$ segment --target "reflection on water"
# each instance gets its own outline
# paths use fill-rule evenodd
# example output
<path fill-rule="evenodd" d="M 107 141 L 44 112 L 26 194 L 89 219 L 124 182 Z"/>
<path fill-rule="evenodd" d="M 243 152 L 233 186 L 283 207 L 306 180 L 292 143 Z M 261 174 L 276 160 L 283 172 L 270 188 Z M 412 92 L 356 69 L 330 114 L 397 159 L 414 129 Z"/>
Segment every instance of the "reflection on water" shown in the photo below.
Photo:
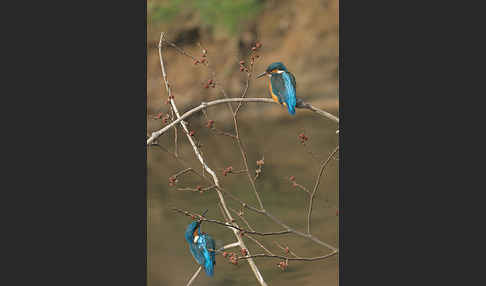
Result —
<path fill-rule="evenodd" d="M 266 119 L 262 113 L 241 111 L 240 132 L 246 149 L 251 170 L 255 170 L 257 160 L 264 158 L 263 172 L 256 185 L 266 209 L 294 228 L 305 232 L 308 203 L 308 194 L 292 185 L 288 178 L 294 175 L 296 182 L 311 190 L 314 185 L 320 162 L 325 159 L 338 143 L 335 123 L 322 119 L 307 111 L 298 110 L 295 117 L 284 116 L 279 119 Z M 209 183 L 192 174 L 180 177 L 176 187 L 168 187 L 168 177 L 186 167 L 158 147 L 150 147 L 148 154 L 148 285 L 185 285 L 198 267 L 187 247 L 184 237 L 184 229 L 190 222 L 190 218 L 170 210 L 173 206 L 199 213 L 208 208 L 207 217 L 223 220 L 217 205 L 216 193 L 210 191 L 204 193 L 176 190 L 177 187 L 209 186 Z M 245 174 L 231 174 L 223 177 L 222 170 L 230 165 L 235 170 L 243 170 L 243 165 L 239 150 L 230 137 L 212 134 L 206 127 L 201 117 L 195 117 L 190 122 L 191 129 L 196 130 L 196 137 L 202 145 L 201 149 L 210 166 L 216 170 L 224 188 L 254 206 L 258 205 Z M 277 266 L 279 260 L 271 258 L 255 258 L 256 262 L 269 285 L 338 285 L 338 255 L 325 260 L 314 262 L 290 261 L 286 272 L 282 272 Z M 314 203 L 312 232 L 323 241 L 338 247 L 338 218 L 336 214 L 338 203 L 338 160 L 333 160 L 325 171 Z M 222 256 L 218 254 L 214 277 L 209 278 L 202 272 L 193 285 L 258 285 L 246 261 L 241 261 L 236 266 L 227 262 Z M 330 251 L 310 241 L 293 235 L 255 237 L 276 255 L 284 254 L 274 242 L 289 246 L 297 255 L 307 257 L 324 255 Z M 203 223 L 203 231 L 208 232 L 220 245 L 235 242 L 233 233 L 219 225 Z M 260 215 L 244 212 L 245 217 L 257 231 L 280 231 L 279 226 Z M 198 171 L 202 170 L 185 138 L 179 133 L 178 152 L 187 164 Z M 161 145 L 173 151 L 174 131 L 160 138 Z M 253 254 L 265 252 L 249 239 L 244 240 Z M 231 119 L 226 125 L 216 120 L 216 127 L 232 132 Z M 306 147 L 300 143 L 298 135 L 303 132 L 309 137 Z M 229 207 L 239 211 L 239 206 L 229 198 L 225 198 Z M 249 105 L 244 108 L 261 108 L 255 105 Z M 240 226 L 244 226 L 243 222 L 238 221 Z"/>

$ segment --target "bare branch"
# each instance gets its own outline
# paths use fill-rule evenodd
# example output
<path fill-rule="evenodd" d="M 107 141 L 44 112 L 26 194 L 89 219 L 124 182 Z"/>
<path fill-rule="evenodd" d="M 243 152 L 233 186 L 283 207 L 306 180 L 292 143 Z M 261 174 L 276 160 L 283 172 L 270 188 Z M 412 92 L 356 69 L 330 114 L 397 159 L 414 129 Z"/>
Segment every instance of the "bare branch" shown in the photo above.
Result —
<path fill-rule="evenodd" d="M 171 152 L 166 148 L 157 143 L 154 143 L 150 146 L 155 146 L 160 148 L 163 151 L 170 155 L 183 166 L 187 168 L 185 169 L 191 169 L 191 171 L 203 180 L 205 180 L 210 183 L 212 183 L 213 182 L 202 174 L 195 170 L 189 167 L 188 166 L 187 162 L 186 162 L 179 156 L 175 156 L 175 154 Z"/>
<path fill-rule="evenodd" d="M 247 156 L 243 145 L 241 141 L 239 132 L 238 127 L 236 115 L 237 114 L 233 113 L 234 123 L 236 134 L 236 140 L 238 144 L 246 170 L 247 176 L 257 199 L 260 207 L 260 209 L 264 210 L 263 203 L 256 188 L 256 186 L 251 174 L 250 174 Z"/>
<path fill-rule="evenodd" d="M 202 266 L 199 266 L 198 270 L 195 273 L 192 277 L 188 282 L 186 285 L 187 286 L 193 285 L 192 284 L 199 274 L 202 268 Z"/>
<path fill-rule="evenodd" d="M 248 171 L 245 169 L 243 170 L 232 170 L 229 172 L 227 173 L 234 174 L 244 174 Z"/>
<path fill-rule="evenodd" d="M 235 210 L 231 208 L 230 209 L 231 211 L 237 215 L 238 215 L 241 220 L 247 225 L 248 229 L 250 229 L 251 231 L 255 231 L 254 230 L 250 225 L 248 221 L 242 216 L 244 215 L 240 215 L 240 213 Z"/>
<path fill-rule="evenodd" d="M 187 118 L 200 111 L 209 107 L 230 102 L 259 102 L 266 103 L 277 104 L 273 99 L 267 98 L 226 98 L 207 102 L 203 102 L 198 106 L 188 111 L 181 116 L 177 116 L 178 118 L 163 128 L 159 130 L 152 133 L 150 138 L 147 141 L 147 145 L 149 145 L 156 139 L 163 134 L 172 127 Z M 317 108 L 313 106 L 309 104 L 307 105 L 312 107 L 306 108 L 313 111 L 338 123 L 339 123 L 339 119 L 333 115 Z"/>
<path fill-rule="evenodd" d="M 226 215 L 222 207 L 220 202 L 217 203 L 219 204 L 217 204 L 220 211 L 222 215 L 224 220 L 227 222 L 229 222 L 229 220 Z"/>
<path fill-rule="evenodd" d="M 179 176 L 191 171 L 195 171 L 191 168 L 186 168 L 188 169 L 185 169 L 176 173 L 177 174 L 172 175 L 171 177 L 177 178 Z"/>
<path fill-rule="evenodd" d="M 304 233 L 294 229 L 290 227 L 277 218 L 267 211 L 266 210 L 263 214 L 270 218 L 272 220 L 276 223 L 280 225 L 284 228 L 293 233 L 297 235 L 308 239 L 316 243 L 326 247 L 334 251 L 338 250 L 334 247 L 320 240 L 316 237 L 309 233 Z"/>
<path fill-rule="evenodd" d="M 338 253 L 340 251 L 336 250 L 326 255 L 317 257 L 311 257 L 307 258 L 299 257 L 301 258 L 291 257 L 286 257 L 277 255 L 259 254 L 252 255 L 248 256 L 237 257 L 238 260 L 241 259 L 256 258 L 261 257 L 274 258 L 287 260 L 304 261 L 313 261 L 322 260 L 330 257 Z"/>
<path fill-rule="evenodd" d="M 220 251 L 227 250 L 227 249 L 235 247 L 240 246 L 240 243 L 239 242 L 236 242 L 226 245 L 219 249 L 217 250 Z"/>
<path fill-rule="evenodd" d="M 273 253 L 266 248 L 265 248 L 263 244 L 256 239 L 249 235 L 245 236 L 254 242 L 267 252 L 270 255 L 274 255 Z"/>
<path fill-rule="evenodd" d="M 217 224 L 221 225 L 238 230 L 240 235 L 251 234 L 253 234 L 263 236 L 278 235 L 282 235 L 291 233 L 292 232 L 287 230 L 276 232 L 261 232 L 246 230 L 244 229 L 229 223 L 218 221 L 219 220 L 208 219 L 198 214 L 193 213 L 176 208 L 172 208 L 173 210 L 183 214 L 187 216 L 194 217 L 198 217 L 200 221 L 203 221 Z"/>
<path fill-rule="evenodd" d="M 305 187 L 302 185 L 295 182 L 292 182 L 292 185 L 295 187 L 297 187 L 302 190 L 306 192 L 310 195 L 311 194 L 309 190 Z"/>
<path fill-rule="evenodd" d="M 203 192 L 211 190 L 216 188 L 217 187 L 213 185 L 213 186 L 206 187 L 204 188 L 200 187 L 196 188 L 177 188 L 177 191 L 191 191 L 196 192 L 194 191 L 199 191 Z"/>
<path fill-rule="evenodd" d="M 329 118 L 337 123 L 339 123 L 339 118 L 330 113 L 315 107 L 313 105 L 306 103 L 302 100 L 301 99 L 297 99 L 296 109 L 297 108 L 299 108 L 308 109 L 317 113 L 323 117 Z"/>

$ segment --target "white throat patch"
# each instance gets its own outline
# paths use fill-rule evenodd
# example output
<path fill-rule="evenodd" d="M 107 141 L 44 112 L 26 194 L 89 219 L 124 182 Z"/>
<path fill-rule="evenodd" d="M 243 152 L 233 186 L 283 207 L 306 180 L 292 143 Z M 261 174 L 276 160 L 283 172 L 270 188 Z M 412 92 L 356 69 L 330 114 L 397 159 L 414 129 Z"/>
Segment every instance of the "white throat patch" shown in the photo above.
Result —
<path fill-rule="evenodd" d="M 194 243 L 198 243 L 197 242 L 199 238 L 199 236 L 197 235 L 195 236 L 194 237 Z"/>
<path fill-rule="evenodd" d="M 278 70 L 274 73 L 281 74 L 285 71 L 279 70 Z M 268 76 L 271 77 L 273 73 L 269 73 Z"/>

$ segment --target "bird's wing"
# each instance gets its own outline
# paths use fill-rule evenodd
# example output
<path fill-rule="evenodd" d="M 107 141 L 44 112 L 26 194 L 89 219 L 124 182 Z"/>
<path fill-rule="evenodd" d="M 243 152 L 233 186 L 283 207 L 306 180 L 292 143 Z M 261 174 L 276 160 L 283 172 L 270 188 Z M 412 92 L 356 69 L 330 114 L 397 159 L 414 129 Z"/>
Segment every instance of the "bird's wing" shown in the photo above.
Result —
<path fill-rule="evenodd" d="M 214 265 L 216 261 L 215 260 L 215 256 L 216 248 L 215 241 L 208 235 L 206 235 L 206 246 L 209 251 L 210 251 L 210 255 Z"/>
<path fill-rule="evenodd" d="M 215 255 L 214 251 L 209 251 L 211 250 L 215 250 L 215 245 L 214 241 L 209 235 L 205 234 L 201 235 L 197 244 L 200 250 L 204 257 L 204 264 L 205 272 L 210 276 L 212 276 L 214 272 L 215 259 Z"/>
<path fill-rule="evenodd" d="M 205 261 L 205 256 L 204 258 L 203 252 L 198 242 L 198 244 L 191 243 L 189 246 L 190 247 L 190 251 L 197 262 L 198 264 L 203 265 L 204 265 Z"/>
<path fill-rule="evenodd" d="M 288 100 L 290 104 L 295 106 L 296 90 L 296 85 L 295 78 L 292 73 L 287 72 L 283 72 L 282 75 L 282 77 L 284 80 L 287 93 L 287 102 Z"/>
<path fill-rule="evenodd" d="M 292 73 L 288 72 L 288 76 L 289 75 L 293 85 L 296 91 L 296 82 L 295 77 Z"/>
<path fill-rule="evenodd" d="M 276 74 L 271 76 L 272 91 L 278 98 L 280 103 L 284 103 L 286 104 L 290 114 L 295 114 L 296 96 L 296 92 L 294 82 L 295 82 L 295 78 L 292 74 L 287 72 L 283 72 L 282 74 Z"/>
<path fill-rule="evenodd" d="M 288 110 L 291 115 L 295 114 L 296 98 L 296 93 L 295 84 L 294 86 L 295 79 L 292 74 L 283 71 L 282 76 L 285 86 L 286 96 L 283 98 L 287 105 Z"/>

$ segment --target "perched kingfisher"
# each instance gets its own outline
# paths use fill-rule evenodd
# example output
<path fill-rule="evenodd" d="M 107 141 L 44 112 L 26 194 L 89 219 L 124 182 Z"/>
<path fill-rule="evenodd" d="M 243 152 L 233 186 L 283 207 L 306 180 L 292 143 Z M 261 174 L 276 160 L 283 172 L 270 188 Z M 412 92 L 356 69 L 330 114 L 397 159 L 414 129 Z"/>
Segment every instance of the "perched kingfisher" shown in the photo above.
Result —
<path fill-rule="evenodd" d="M 197 263 L 204 267 L 205 271 L 208 276 L 213 276 L 214 270 L 214 265 L 216 264 L 215 257 L 215 243 L 213 239 L 206 233 L 202 233 L 200 229 L 201 221 L 194 221 L 188 225 L 185 234 L 185 238 L 189 245 L 189 249 L 195 259 Z"/>
<path fill-rule="evenodd" d="M 287 70 L 283 63 L 279 62 L 276 62 L 269 65 L 264 73 L 257 76 L 257 78 L 267 75 L 270 77 L 269 86 L 270 93 L 275 102 L 282 104 L 287 107 L 288 111 L 291 115 L 295 115 L 295 108 L 297 100 L 296 95 L 296 81 L 294 75 Z"/>

